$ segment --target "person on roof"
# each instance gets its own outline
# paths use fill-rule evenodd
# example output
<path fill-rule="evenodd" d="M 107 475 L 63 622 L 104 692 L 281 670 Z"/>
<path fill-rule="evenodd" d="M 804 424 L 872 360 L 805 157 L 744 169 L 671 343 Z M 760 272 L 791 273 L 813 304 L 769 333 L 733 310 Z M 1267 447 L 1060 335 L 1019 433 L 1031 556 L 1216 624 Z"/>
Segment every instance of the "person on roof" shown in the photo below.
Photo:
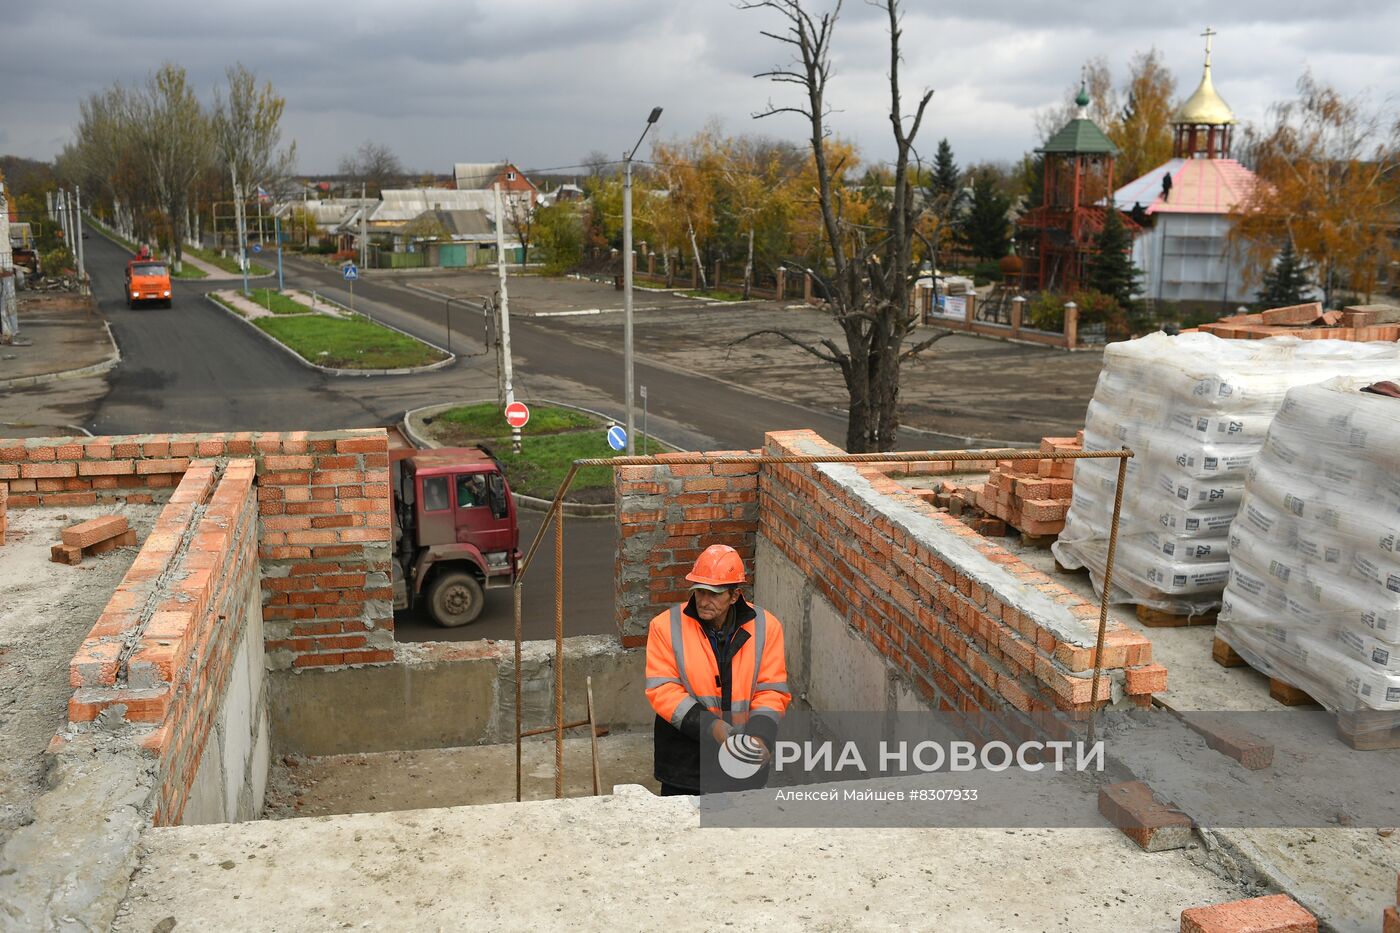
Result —
<path fill-rule="evenodd" d="M 139 260 L 145 260 L 150 258 L 151 254 L 148 246 L 144 243 L 139 245 L 135 258 Z"/>
<path fill-rule="evenodd" d="M 771 754 L 779 724 L 792 698 L 787 683 L 782 624 L 773 614 L 746 602 L 741 589 L 745 582 L 744 561 L 733 547 L 716 544 L 704 549 L 686 578 L 691 584 L 691 597 L 652 618 L 647 641 L 646 695 L 656 714 L 654 729 L 654 772 L 663 796 L 701 794 L 701 755 L 714 758 L 728 741 L 732 748 L 754 748 L 766 760 Z M 734 746 L 736 737 L 749 739 Z"/>

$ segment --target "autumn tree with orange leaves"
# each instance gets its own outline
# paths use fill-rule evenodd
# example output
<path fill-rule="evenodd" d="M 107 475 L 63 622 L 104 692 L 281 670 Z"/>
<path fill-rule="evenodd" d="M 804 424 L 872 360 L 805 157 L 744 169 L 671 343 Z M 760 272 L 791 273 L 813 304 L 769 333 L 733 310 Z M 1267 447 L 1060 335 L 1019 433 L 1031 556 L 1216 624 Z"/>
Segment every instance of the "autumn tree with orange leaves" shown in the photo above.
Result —
<path fill-rule="evenodd" d="M 1396 236 L 1400 218 L 1400 117 L 1368 108 L 1363 98 L 1347 98 L 1306 72 L 1298 81 L 1298 98 L 1274 105 L 1266 127 L 1245 129 L 1243 151 L 1260 181 L 1234 211 L 1231 240 L 1256 280 L 1266 272 L 1284 243 L 1291 242 L 1297 253 L 1317 268 L 1328 304 L 1339 287 L 1371 299 L 1381 270 L 1400 257 Z"/>

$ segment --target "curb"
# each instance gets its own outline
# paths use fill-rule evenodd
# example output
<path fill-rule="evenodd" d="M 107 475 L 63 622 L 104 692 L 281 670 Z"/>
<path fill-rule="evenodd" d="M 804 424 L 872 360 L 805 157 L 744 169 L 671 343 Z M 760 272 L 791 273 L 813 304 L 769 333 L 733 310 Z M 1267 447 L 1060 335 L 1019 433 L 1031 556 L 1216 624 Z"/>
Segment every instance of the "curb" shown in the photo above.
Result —
<path fill-rule="evenodd" d="M 112 347 L 112 355 L 102 362 L 85 367 L 75 369 L 0 380 L 0 389 L 17 388 L 39 385 L 64 380 L 104 374 L 121 363 L 121 352 L 111 331 L 110 323 L 103 319 L 103 328 Z"/>
<path fill-rule="evenodd" d="M 489 402 L 494 403 L 491 398 L 435 404 L 406 411 L 402 420 L 404 432 L 410 440 L 421 448 L 434 448 L 442 446 L 412 430 L 411 417 L 430 415 L 456 407 Z M 562 505 L 563 514 L 573 517 L 598 517 L 613 516 L 616 512 L 616 504 L 594 504 L 572 503 L 566 501 Z M 553 506 L 553 501 L 511 492 L 518 507 L 536 511 L 547 511 Z M 608 421 L 615 421 L 607 415 L 576 405 L 540 398 L 533 402 L 580 411 Z M 673 449 L 679 448 L 653 435 L 649 435 L 657 442 Z"/>
<path fill-rule="evenodd" d="M 455 363 L 459 357 L 455 354 L 449 354 L 447 359 L 423 367 L 373 370 L 345 369 L 326 367 L 310 362 L 272 335 L 258 327 L 251 321 L 224 304 L 214 297 L 214 291 L 204 293 L 205 299 L 218 309 L 249 326 L 255 332 L 288 354 L 305 367 L 330 375 L 339 376 L 376 376 L 417 374 L 429 372 L 445 368 Z M 445 353 L 446 350 L 389 325 L 374 321 L 378 325 L 397 332 L 426 345 Z M 339 303 L 327 300 L 331 305 Z"/>

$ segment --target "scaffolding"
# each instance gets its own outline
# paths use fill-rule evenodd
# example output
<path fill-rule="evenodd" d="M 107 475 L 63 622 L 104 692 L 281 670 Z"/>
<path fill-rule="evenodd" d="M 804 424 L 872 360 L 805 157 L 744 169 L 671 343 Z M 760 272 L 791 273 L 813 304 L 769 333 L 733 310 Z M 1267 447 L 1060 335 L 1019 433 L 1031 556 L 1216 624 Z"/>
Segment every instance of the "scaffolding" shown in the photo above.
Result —
<path fill-rule="evenodd" d="M 994 460 L 1040 460 L 1119 459 L 1095 646 L 1088 729 L 1088 742 L 1094 741 L 1107 624 L 1126 467 L 1134 452 L 1125 447 L 1115 451 L 1056 451 L 1051 453 L 1017 448 L 825 455 L 743 455 L 631 456 L 574 460 L 554 497 L 545 518 L 525 554 L 514 583 L 514 678 L 516 802 L 522 801 L 522 743 L 526 737 L 554 733 L 554 798 L 563 798 L 563 764 L 564 732 L 585 726 L 590 727 L 594 795 L 601 794 L 596 730 L 590 679 L 587 685 L 587 717 L 569 724 L 564 721 L 564 594 L 563 587 L 564 499 L 580 469 L 590 467 L 668 466 L 732 464 L 750 465 L 878 464 L 923 461 L 960 462 Z M 527 731 L 522 730 L 522 587 L 525 576 L 551 525 L 554 529 L 555 585 L 554 666 L 554 725 Z"/>

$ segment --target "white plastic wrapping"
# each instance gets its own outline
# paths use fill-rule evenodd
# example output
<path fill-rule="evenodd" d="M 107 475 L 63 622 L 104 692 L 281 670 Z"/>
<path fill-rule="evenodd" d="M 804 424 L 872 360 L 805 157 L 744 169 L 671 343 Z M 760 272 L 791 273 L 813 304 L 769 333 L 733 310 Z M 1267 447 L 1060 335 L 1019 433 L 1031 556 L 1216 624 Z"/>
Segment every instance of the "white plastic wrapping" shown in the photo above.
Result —
<path fill-rule="evenodd" d="M 1185 615 L 1207 613 L 1218 607 L 1230 572 L 1231 524 L 1241 508 L 1248 476 L 1266 439 L 1277 446 L 1280 461 L 1312 455 L 1306 442 L 1271 435 L 1270 425 L 1290 390 L 1341 376 L 1373 382 L 1400 376 L 1400 345 L 1288 338 L 1238 341 L 1197 333 L 1170 337 L 1162 333 L 1106 347 L 1100 377 L 1086 416 L 1084 450 L 1132 449 L 1124 491 L 1112 599 Z M 1064 528 L 1052 550 L 1066 568 L 1088 567 L 1100 593 L 1116 482 L 1117 460 L 1076 461 L 1073 499 Z M 1317 458 L 1315 482 L 1298 484 L 1287 493 L 1302 500 L 1337 482 L 1390 481 L 1400 501 L 1400 470 L 1389 481 L 1336 455 Z M 1292 506 L 1283 497 L 1260 500 L 1260 516 L 1287 512 Z M 1347 431 L 1376 432 L 1382 428 L 1366 421 Z M 1389 454 L 1400 468 L 1399 446 Z"/>
<path fill-rule="evenodd" d="M 1395 479 L 1400 463 L 1400 400 L 1359 392 L 1374 379 L 1340 379 L 1290 390 L 1248 475 L 1240 512 L 1230 531 L 1230 572 L 1216 634 L 1259 669 L 1302 689 L 1328 708 L 1342 711 L 1375 710 L 1400 712 L 1400 485 Z"/>

